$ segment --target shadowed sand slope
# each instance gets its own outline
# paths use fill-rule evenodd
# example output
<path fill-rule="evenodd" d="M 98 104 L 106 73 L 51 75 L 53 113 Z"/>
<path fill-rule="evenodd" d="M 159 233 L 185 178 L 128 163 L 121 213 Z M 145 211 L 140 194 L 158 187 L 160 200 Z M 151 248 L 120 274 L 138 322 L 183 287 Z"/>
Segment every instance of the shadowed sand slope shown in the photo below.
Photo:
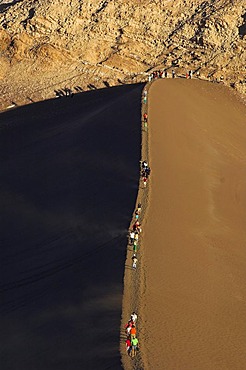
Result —
<path fill-rule="evenodd" d="M 246 171 L 246 107 L 222 86 L 199 81 L 177 79 L 154 82 L 150 89 L 149 103 L 150 159 L 152 170 L 149 207 L 143 226 L 143 255 L 141 264 L 142 278 L 142 303 L 140 308 L 142 353 L 147 364 L 146 369 L 175 370 L 223 370 L 228 369 L 245 370 L 246 348 Z"/>
<path fill-rule="evenodd" d="M 0 140 L 1 152 L 0 158 L 1 166 L 0 196 L 1 216 L 1 289 L 3 293 L 1 304 L 1 370 L 34 370 L 121 369 L 119 349 L 120 326 L 124 269 L 126 250 L 126 234 L 137 197 L 140 153 L 140 97 L 142 85 L 134 85 L 84 93 L 67 99 L 59 99 L 36 104 L 1 114 Z"/>

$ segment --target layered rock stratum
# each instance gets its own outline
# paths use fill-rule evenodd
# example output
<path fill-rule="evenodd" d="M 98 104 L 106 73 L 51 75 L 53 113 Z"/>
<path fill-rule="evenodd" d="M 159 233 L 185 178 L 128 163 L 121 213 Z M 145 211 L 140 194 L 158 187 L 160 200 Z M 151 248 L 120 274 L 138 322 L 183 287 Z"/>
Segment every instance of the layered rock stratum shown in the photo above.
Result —
<path fill-rule="evenodd" d="M 178 76 L 185 76 L 190 69 L 200 78 L 223 83 L 238 91 L 243 97 L 246 92 L 246 5 L 244 0 L 174 0 L 102 0 L 18 0 L 12 1 L 2 0 L 0 4 L 0 109 L 4 109 L 11 104 L 20 105 L 61 95 L 70 90 L 76 92 L 128 83 L 133 83 L 147 80 L 148 73 L 152 70 L 161 68 L 170 72 L 173 68 Z"/>

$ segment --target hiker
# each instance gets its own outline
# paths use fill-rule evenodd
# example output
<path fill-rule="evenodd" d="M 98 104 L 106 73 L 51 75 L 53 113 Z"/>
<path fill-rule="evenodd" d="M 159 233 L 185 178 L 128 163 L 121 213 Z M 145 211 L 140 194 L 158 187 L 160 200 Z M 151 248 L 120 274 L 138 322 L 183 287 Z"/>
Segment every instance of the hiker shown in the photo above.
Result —
<path fill-rule="evenodd" d="M 147 177 L 145 177 L 147 176 L 143 177 L 143 182 L 144 188 L 146 188 L 147 182 Z"/>
<path fill-rule="evenodd" d="M 138 261 L 135 253 L 132 258 L 133 265 L 132 263 L 133 270 L 134 269 L 136 269 L 137 265 L 137 261 Z"/>
<path fill-rule="evenodd" d="M 151 169 L 149 168 L 151 167 L 147 167 L 145 171 L 146 175 L 150 176 Z"/>
<path fill-rule="evenodd" d="M 145 159 L 142 163 L 142 169 L 145 170 L 148 166 L 148 164 L 146 160 Z"/>
<path fill-rule="evenodd" d="M 138 203 L 137 209 L 138 213 L 139 215 L 141 211 L 141 203 Z"/>
<path fill-rule="evenodd" d="M 148 116 L 147 113 L 144 113 L 143 116 L 144 121 L 146 124 Z"/>
<path fill-rule="evenodd" d="M 127 336 L 130 336 L 130 332 L 133 324 L 132 320 L 129 320 L 127 324 L 125 325 L 125 329 Z"/>
<path fill-rule="evenodd" d="M 135 226 L 136 222 L 133 226 L 134 233 L 136 233 L 140 234 L 142 230 L 141 227 L 140 223 L 137 221 L 139 223 L 136 225 Z"/>
<path fill-rule="evenodd" d="M 133 324 L 130 331 L 131 340 L 136 337 L 136 326 Z"/>
<path fill-rule="evenodd" d="M 139 218 L 139 213 L 137 209 L 135 212 L 135 219 L 138 220 Z"/>
<path fill-rule="evenodd" d="M 134 324 L 134 326 L 137 320 L 137 316 L 136 312 L 133 312 L 131 315 L 131 319 Z"/>
<path fill-rule="evenodd" d="M 134 231 L 131 231 L 130 234 L 130 244 L 132 244 L 134 240 L 135 236 L 135 235 Z"/>
<path fill-rule="evenodd" d="M 139 228 L 140 224 L 138 220 L 134 223 L 133 228 L 134 233 L 137 229 L 138 226 Z"/>
<path fill-rule="evenodd" d="M 137 251 L 137 247 L 138 245 L 136 239 L 133 243 L 133 252 L 136 253 Z"/>
<path fill-rule="evenodd" d="M 131 352 L 131 343 L 130 339 L 127 338 L 125 342 L 126 346 L 126 351 L 129 356 Z"/>
<path fill-rule="evenodd" d="M 144 177 L 148 178 L 149 176 L 151 171 L 149 167 L 146 167 L 146 169 L 142 171 L 141 175 L 143 179 L 143 177 Z"/>
<path fill-rule="evenodd" d="M 142 230 L 140 226 L 142 225 L 139 224 L 136 229 L 136 231 L 140 234 Z"/>
<path fill-rule="evenodd" d="M 172 78 L 175 78 L 175 72 L 176 71 L 172 70 Z"/>
<path fill-rule="evenodd" d="M 132 340 L 131 338 L 131 343 L 132 347 L 131 347 L 132 349 L 131 351 L 131 355 L 133 358 L 136 354 L 136 352 L 139 347 L 138 348 L 138 343 L 139 343 L 137 338 L 135 336 Z"/>
<path fill-rule="evenodd" d="M 134 239 L 137 243 L 138 241 L 139 236 L 137 231 L 135 231 Z"/>
<path fill-rule="evenodd" d="M 147 170 L 143 169 L 141 172 L 141 177 L 145 177 L 145 173 L 147 173 L 145 171 Z"/>

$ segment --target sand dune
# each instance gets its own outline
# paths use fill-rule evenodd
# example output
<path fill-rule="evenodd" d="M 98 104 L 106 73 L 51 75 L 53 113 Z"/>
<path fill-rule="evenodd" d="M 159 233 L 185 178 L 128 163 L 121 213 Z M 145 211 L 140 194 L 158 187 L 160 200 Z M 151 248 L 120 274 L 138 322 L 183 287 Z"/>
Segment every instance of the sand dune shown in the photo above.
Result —
<path fill-rule="evenodd" d="M 2 349 L 1 370 L 28 369 L 121 369 L 118 346 L 127 227 L 135 205 L 139 173 L 140 139 L 140 97 L 142 85 L 96 91 L 76 96 L 72 99 L 54 100 L 25 107 L 2 114 L 0 131 L 1 151 L 1 259 L 3 302 L 1 306 Z M 246 254 L 245 250 L 246 232 L 246 170 L 246 108 L 225 87 L 200 81 L 178 79 L 153 82 L 149 92 L 149 150 L 152 173 L 148 191 L 148 207 L 145 213 L 137 279 L 132 283 L 132 270 L 125 270 L 125 290 L 123 316 L 138 308 L 139 318 L 138 328 L 141 347 L 141 362 L 123 361 L 127 368 L 198 370 L 245 369 L 246 327 L 245 321 L 246 311 Z M 130 291 L 133 287 L 140 294 L 134 303 Z"/>
<path fill-rule="evenodd" d="M 149 145 L 152 174 L 149 192 L 149 204 L 143 227 L 143 239 L 141 253 L 140 320 L 139 324 L 142 356 L 145 364 L 145 369 L 192 370 L 221 370 L 230 369 L 245 370 L 246 345 L 246 214 L 246 107 L 223 86 L 200 81 L 175 79 L 154 82 L 149 91 Z"/>
<path fill-rule="evenodd" d="M 1 370 L 14 370 L 117 369 L 121 368 L 119 348 L 119 331 L 121 312 L 124 266 L 126 251 L 126 236 L 138 189 L 138 164 L 140 157 L 140 98 L 142 85 L 133 85 L 78 94 L 71 99 L 58 99 L 23 107 L 0 115 L 0 147 L 1 179 L 0 183 L 1 233 L 1 327 Z"/>

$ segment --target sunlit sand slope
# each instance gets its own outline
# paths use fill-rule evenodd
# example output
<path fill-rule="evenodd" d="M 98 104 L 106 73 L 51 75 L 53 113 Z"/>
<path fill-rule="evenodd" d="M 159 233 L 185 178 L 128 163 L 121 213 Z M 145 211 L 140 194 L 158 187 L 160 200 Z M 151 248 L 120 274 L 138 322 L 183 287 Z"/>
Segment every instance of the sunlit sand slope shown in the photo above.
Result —
<path fill-rule="evenodd" d="M 149 206 L 143 227 L 141 308 L 139 313 L 142 318 L 141 351 L 148 369 L 173 370 L 223 370 L 227 369 L 244 370 L 246 365 L 246 184 L 246 107 L 224 87 L 200 81 L 175 79 L 154 82 L 150 89 L 149 104 L 150 161 L 152 169 Z"/>

